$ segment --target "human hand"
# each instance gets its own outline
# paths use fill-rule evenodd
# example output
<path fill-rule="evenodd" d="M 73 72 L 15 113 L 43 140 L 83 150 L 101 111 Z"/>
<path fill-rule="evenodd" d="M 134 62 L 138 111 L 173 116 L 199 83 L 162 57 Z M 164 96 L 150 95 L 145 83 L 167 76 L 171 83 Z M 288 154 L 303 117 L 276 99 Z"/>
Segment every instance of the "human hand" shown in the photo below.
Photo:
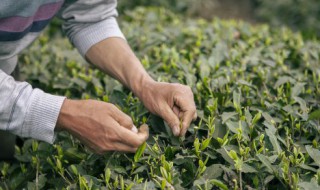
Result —
<path fill-rule="evenodd" d="M 142 125 L 139 130 L 134 126 L 131 118 L 125 114 L 112 104 L 99 101 L 89 100 L 70 100 L 66 99 L 63 104 L 58 119 L 56 129 L 59 130 L 66 130 L 79 139 L 85 145 L 96 153 L 101 154 L 110 151 L 135 152 L 138 147 L 147 140 L 149 132 L 147 125 Z"/>
<path fill-rule="evenodd" d="M 175 136 L 184 136 L 192 120 L 197 119 L 196 108 L 194 101 L 194 97 L 191 88 L 187 86 L 175 83 L 155 82 L 153 81 L 143 85 L 143 89 L 140 94 L 136 94 L 144 104 L 147 109 L 151 112 L 160 116 L 166 121 L 171 128 Z M 182 124 L 179 124 L 181 120 Z"/>

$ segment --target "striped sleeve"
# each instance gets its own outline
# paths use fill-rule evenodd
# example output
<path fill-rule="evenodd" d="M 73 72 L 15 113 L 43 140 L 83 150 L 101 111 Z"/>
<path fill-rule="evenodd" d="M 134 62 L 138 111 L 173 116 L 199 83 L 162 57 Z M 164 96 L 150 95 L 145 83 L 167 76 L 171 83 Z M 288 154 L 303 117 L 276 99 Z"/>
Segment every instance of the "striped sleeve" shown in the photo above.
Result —
<path fill-rule="evenodd" d="M 86 53 L 94 44 L 111 37 L 117 37 L 125 39 L 125 38 L 120 29 L 116 20 L 118 14 L 116 10 L 117 2 L 116 0 L 80 0 L 76 1 L 66 2 L 63 8 L 61 16 L 65 21 L 63 28 L 70 40 L 75 46 L 83 57 Z"/>
<path fill-rule="evenodd" d="M 0 98 L 1 102 L 0 111 L 1 114 L 0 119 L 0 129 L 7 131 L 22 137 L 29 137 L 51 143 L 54 141 L 54 130 L 62 104 L 65 98 L 58 96 L 48 94 L 39 89 L 33 89 L 30 84 L 23 82 L 17 82 L 10 76 L 6 74 L 0 69 Z"/>
<path fill-rule="evenodd" d="M 63 4 L 63 0 L 32 1 L 26 0 L 15 1 L 9 0 L 2 0 L 0 7 L 0 130 L 8 131 L 22 137 L 28 137 L 48 142 L 53 144 L 54 138 L 54 130 L 61 107 L 65 98 L 48 94 L 39 89 L 33 89 L 30 84 L 23 82 L 16 82 L 9 74 L 13 71 L 17 64 L 17 55 L 33 41 L 36 39 L 39 34 L 56 14 Z"/>

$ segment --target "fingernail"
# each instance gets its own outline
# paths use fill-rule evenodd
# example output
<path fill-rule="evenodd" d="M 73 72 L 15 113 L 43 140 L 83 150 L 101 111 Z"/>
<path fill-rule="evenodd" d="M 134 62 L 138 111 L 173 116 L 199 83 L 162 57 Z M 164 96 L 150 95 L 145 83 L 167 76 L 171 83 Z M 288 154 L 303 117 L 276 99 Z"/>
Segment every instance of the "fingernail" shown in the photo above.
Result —
<path fill-rule="evenodd" d="M 131 131 L 135 132 L 133 133 L 138 133 L 138 130 L 136 126 L 134 124 L 133 127 L 132 126 Z"/>
<path fill-rule="evenodd" d="M 179 126 L 174 126 L 173 128 L 173 132 L 175 136 L 178 136 L 180 132 L 179 130 Z"/>

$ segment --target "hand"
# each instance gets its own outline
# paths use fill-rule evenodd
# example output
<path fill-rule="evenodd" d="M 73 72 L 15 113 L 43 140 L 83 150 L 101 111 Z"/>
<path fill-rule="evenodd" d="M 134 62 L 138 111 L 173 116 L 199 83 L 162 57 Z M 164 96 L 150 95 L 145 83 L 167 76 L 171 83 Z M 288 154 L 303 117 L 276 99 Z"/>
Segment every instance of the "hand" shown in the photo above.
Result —
<path fill-rule="evenodd" d="M 66 130 L 76 137 L 89 148 L 93 150 L 95 153 L 102 154 L 107 151 L 112 151 L 135 152 L 138 147 L 148 139 L 148 125 L 142 125 L 138 131 L 134 125 L 131 118 L 122 112 L 115 106 L 112 104 L 99 101 L 89 100 L 70 100 L 66 99 L 63 104 L 59 115 L 56 130 Z"/>
<path fill-rule="evenodd" d="M 160 116 L 166 121 L 171 128 L 175 136 L 184 136 L 192 120 L 197 119 L 196 108 L 194 101 L 194 97 L 191 88 L 187 86 L 179 84 L 170 84 L 172 83 L 155 82 L 153 81 L 143 85 L 143 89 L 140 94 L 136 94 L 144 104 L 147 109 L 151 112 Z"/>

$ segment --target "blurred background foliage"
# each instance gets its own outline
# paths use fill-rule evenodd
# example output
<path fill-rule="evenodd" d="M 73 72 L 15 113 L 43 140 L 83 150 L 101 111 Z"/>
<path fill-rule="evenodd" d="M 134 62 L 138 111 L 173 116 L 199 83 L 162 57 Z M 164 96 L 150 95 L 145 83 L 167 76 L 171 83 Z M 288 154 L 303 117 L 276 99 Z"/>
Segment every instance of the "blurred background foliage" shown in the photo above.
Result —
<path fill-rule="evenodd" d="M 305 38 L 320 38 L 320 0 L 279 0 L 275 1 L 265 0 L 160 0 L 119 0 L 118 9 L 120 13 L 130 10 L 137 6 L 159 6 L 167 8 L 176 13 L 180 13 L 190 17 L 199 17 L 207 19 L 211 19 L 214 17 L 218 17 L 226 19 L 238 19 L 247 21 L 253 23 L 266 23 L 276 27 L 287 26 L 296 31 L 301 31 Z"/>

